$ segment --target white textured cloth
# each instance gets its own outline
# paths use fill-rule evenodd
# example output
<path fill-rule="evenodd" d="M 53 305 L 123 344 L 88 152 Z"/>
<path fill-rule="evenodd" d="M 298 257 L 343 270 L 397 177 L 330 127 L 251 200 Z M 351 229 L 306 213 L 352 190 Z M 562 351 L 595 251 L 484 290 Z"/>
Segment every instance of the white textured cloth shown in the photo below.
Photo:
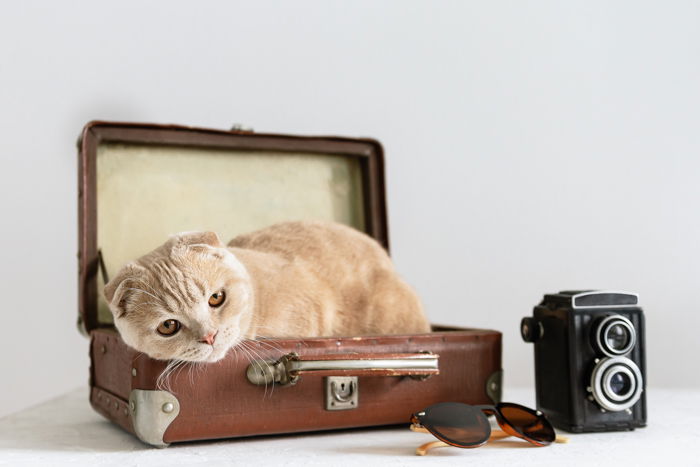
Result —
<path fill-rule="evenodd" d="M 519 440 L 503 440 L 475 449 L 439 448 L 422 457 L 414 456 L 415 447 L 433 439 L 430 435 L 410 432 L 407 427 L 341 431 L 297 436 L 273 436 L 244 439 L 174 445 L 164 449 L 147 447 L 135 438 L 93 412 L 87 401 L 87 388 L 81 388 L 53 400 L 4 418 L 0 419 L 0 465 L 5 466 L 142 466 L 146 467 L 243 465 L 255 467 L 265 465 L 294 466 L 414 466 L 453 465 L 526 466 L 530 467 L 586 465 L 621 467 L 639 465 L 669 466 L 674 465 L 700 465 L 700 410 L 696 408 L 700 401 L 700 390 L 649 390 L 647 396 L 650 409 L 648 427 L 631 432 L 569 435 L 570 443 L 537 448 Z M 505 400 L 533 406 L 533 392 L 529 390 L 506 390 Z"/>

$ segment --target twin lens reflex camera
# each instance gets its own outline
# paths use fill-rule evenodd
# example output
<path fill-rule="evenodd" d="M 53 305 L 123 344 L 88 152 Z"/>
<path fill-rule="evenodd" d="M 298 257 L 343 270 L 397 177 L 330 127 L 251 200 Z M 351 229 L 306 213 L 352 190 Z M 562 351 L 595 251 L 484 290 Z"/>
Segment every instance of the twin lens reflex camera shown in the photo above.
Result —
<path fill-rule="evenodd" d="M 558 293 L 545 295 L 541 303 L 534 308 L 533 316 L 521 320 L 521 334 L 524 341 L 534 343 L 537 406 L 549 419 L 554 426 L 572 432 L 584 432 L 628 430 L 646 426 L 644 315 L 638 304 L 638 295 L 633 293 L 602 291 L 563 291 Z"/>

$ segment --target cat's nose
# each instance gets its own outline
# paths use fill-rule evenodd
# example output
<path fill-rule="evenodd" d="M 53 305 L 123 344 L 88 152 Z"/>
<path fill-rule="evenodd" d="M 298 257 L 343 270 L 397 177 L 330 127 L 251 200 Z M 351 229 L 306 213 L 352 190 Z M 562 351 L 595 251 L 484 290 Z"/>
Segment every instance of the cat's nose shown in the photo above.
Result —
<path fill-rule="evenodd" d="M 211 345 L 213 345 L 215 341 L 216 336 L 218 333 L 218 331 L 214 332 L 212 332 L 203 337 L 199 342 L 204 343 Z"/>

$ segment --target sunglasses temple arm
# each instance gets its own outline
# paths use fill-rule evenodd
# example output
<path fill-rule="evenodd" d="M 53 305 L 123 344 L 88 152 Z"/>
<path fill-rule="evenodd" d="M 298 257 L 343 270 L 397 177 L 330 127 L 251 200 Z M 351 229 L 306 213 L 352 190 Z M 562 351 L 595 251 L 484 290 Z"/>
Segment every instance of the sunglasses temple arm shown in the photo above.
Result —
<path fill-rule="evenodd" d="M 492 440 L 496 440 L 505 438 L 513 435 L 511 435 L 502 430 L 493 430 L 489 439 Z M 556 434 L 555 437 L 554 443 L 564 444 L 569 442 L 569 438 L 562 435 Z"/>
<path fill-rule="evenodd" d="M 416 455 L 420 456 L 424 456 L 432 449 L 440 447 L 449 447 L 450 445 L 441 441 L 434 441 L 423 444 L 416 449 Z M 489 439 L 492 440 L 505 438 L 511 436 L 504 431 L 498 430 L 493 430 Z M 411 431 L 425 433 L 430 433 L 428 430 L 421 426 L 411 425 Z"/>
<path fill-rule="evenodd" d="M 434 442 L 429 442 L 422 445 L 416 448 L 415 454 L 419 456 L 425 456 L 429 450 L 440 447 L 449 447 L 450 445 L 441 441 L 432 441 Z"/>

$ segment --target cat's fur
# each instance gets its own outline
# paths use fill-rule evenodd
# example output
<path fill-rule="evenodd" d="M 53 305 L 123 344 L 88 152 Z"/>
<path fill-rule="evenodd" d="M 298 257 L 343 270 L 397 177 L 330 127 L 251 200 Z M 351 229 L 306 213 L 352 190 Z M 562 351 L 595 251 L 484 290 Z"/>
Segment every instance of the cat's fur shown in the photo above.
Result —
<path fill-rule="evenodd" d="M 242 340 L 258 337 L 298 337 L 367 335 L 429 332 L 429 326 L 416 293 L 399 278 L 385 250 L 369 236 L 343 225 L 317 222 L 287 222 L 234 238 L 226 248 L 213 232 L 188 233 L 176 235 L 154 251 L 123 267 L 105 287 L 104 292 L 118 330 L 128 345 L 157 359 L 214 362 L 224 357 L 228 351 Z M 159 324 L 168 319 L 177 319 L 182 325 L 180 331 L 168 338 L 155 331 Z M 222 289 L 227 293 L 223 305 L 213 309 L 208 302 L 209 296 Z M 217 333 L 213 345 L 202 341 L 203 336 Z"/>

